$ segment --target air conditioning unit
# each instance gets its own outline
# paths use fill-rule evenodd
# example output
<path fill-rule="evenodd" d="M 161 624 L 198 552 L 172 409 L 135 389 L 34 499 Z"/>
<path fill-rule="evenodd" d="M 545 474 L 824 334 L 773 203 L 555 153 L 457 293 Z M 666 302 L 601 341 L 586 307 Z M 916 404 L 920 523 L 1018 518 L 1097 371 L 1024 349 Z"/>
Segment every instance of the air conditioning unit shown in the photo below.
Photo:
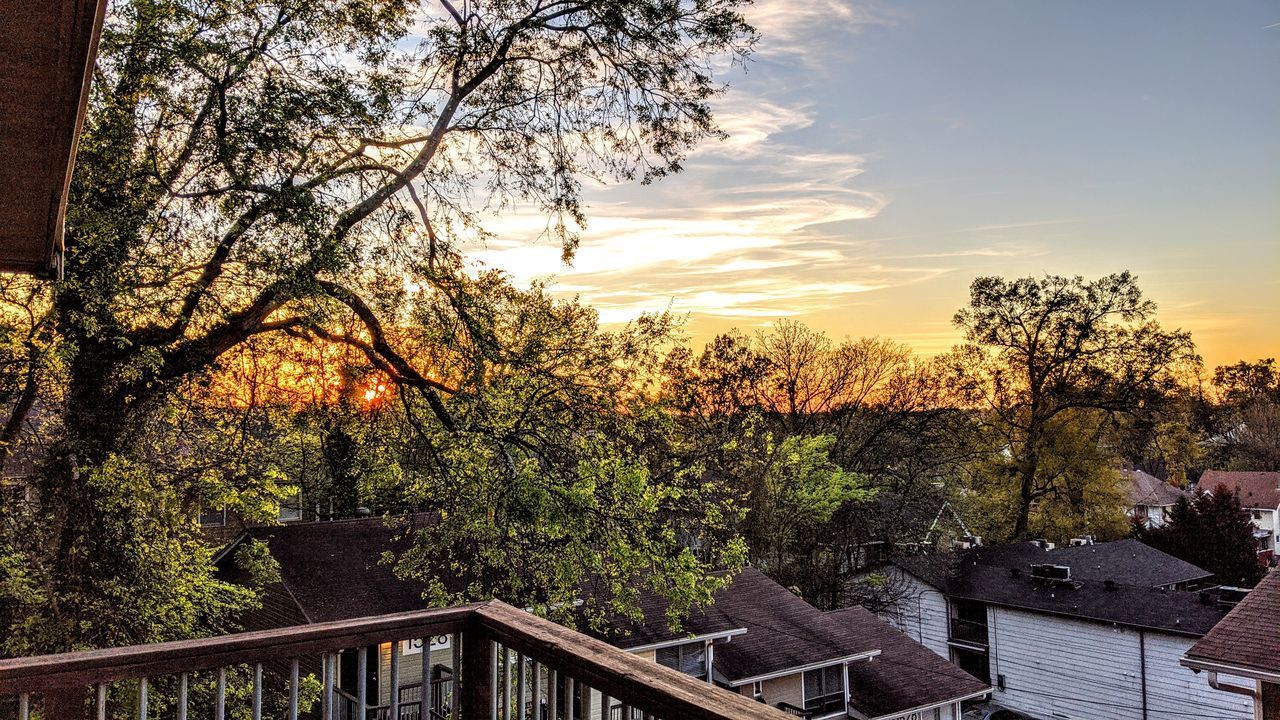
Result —
<path fill-rule="evenodd" d="M 1041 538 L 1029 541 L 1033 544 L 1045 550 L 1051 550 L 1056 548 L 1054 543 L 1050 542 L 1046 539 Z"/>
<path fill-rule="evenodd" d="M 1063 582 L 1070 581 L 1071 577 L 1071 570 L 1070 566 L 1063 565 L 1043 564 L 1033 564 L 1030 569 L 1032 578 L 1035 579 L 1053 582 Z"/>
<path fill-rule="evenodd" d="M 1090 546 L 1095 544 L 1095 538 L 1091 535 L 1087 535 L 1085 536 L 1071 538 L 1068 544 L 1072 547 L 1085 546 Z"/>

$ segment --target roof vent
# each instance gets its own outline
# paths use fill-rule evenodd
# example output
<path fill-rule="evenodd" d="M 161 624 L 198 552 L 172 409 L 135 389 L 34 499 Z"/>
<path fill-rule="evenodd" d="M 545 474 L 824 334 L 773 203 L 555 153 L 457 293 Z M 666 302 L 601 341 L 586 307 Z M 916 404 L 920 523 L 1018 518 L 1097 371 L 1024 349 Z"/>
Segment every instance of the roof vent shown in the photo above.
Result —
<path fill-rule="evenodd" d="M 1022 576 L 1022 570 L 1018 568 L 1010 568 L 1010 576 L 1014 579 L 1020 579 Z"/>
<path fill-rule="evenodd" d="M 1091 535 L 1086 535 L 1084 536 L 1076 537 L 1070 539 L 1069 543 L 1070 547 L 1088 546 L 1094 545 L 1096 539 Z"/>
<path fill-rule="evenodd" d="M 1034 545 L 1044 550 L 1053 550 L 1056 546 L 1045 538 L 1040 538 L 1029 541 Z"/>
<path fill-rule="evenodd" d="M 1105 590 L 1109 591 L 1113 591 L 1117 590 L 1117 584 L 1114 580 L 1108 579 L 1104 581 L 1104 586 Z"/>

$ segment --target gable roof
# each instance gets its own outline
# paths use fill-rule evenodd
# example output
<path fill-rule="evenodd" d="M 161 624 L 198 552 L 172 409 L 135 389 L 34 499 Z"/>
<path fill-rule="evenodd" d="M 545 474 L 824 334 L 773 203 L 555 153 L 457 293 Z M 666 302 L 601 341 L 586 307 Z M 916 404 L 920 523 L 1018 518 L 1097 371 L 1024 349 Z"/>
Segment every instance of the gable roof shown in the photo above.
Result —
<path fill-rule="evenodd" d="M 965 560 L 1005 569 L 1018 568 L 1028 575 L 1032 564 L 1054 564 L 1071 566 L 1073 579 L 1100 581 L 1113 580 L 1119 583 L 1146 588 L 1161 587 L 1208 578 L 1212 575 L 1206 570 L 1156 549 L 1134 538 L 1086 545 L 1057 547 L 1047 550 L 1031 542 L 977 547 L 964 552 Z"/>
<path fill-rule="evenodd" d="M 1280 508 L 1280 472 L 1229 471 L 1207 470 L 1200 477 L 1198 488 L 1209 493 L 1220 486 L 1238 493 L 1243 508 L 1274 509 Z"/>
<path fill-rule="evenodd" d="M 1185 664 L 1200 662 L 1220 664 L 1252 671 L 1280 675 L 1280 572 L 1272 571 L 1229 613 L 1187 652 Z"/>
<path fill-rule="evenodd" d="M 989 692 L 990 687 L 910 638 L 874 614 L 858 606 L 826 613 L 827 617 L 852 632 L 876 644 L 882 653 L 866 662 L 851 663 L 848 668 L 851 703 L 856 710 L 871 719 L 901 715 L 913 710 L 979 696 Z"/>
<path fill-rule="evenodd" d="M 714 607 L 734 624 L 747 630 L 745 634 L 733 638 L 729 643 L 715 646 L 715 672 L 731 685 L 741 685 L 758 678 L 788 671 L 874 655 L 879 649 L 874 640 L 836 621 L 754 568 L 745 568 L 731 583 L 716 594 Z"/>
<path fill-rule="evenodd" d="M 821 663 L 872 655 L 878 650 L 874 642 L 839 624 L 754 568 L 746 568 L 715 595 L 714 605 L 693 610 L 674 631 L 667 622 L 668 600 L 650 590 L 642 589 L 637 600 L 643 621 L 616 618 L 607 623 L 608 629 L 588 633 L 625 650 L 699 637 L 733 635 L 731 642 L 716 645 L 714 668 L 727 682 L 740 684 L 753 677 Z M 265 542 L 280 568 L 280 583 L 267 590 L 268 603 L 245 617 L 244 624 L 251 629 L 361 617 L 424 608 L 423 584 L 398 578 L 390 566 L 381 561 L 384 552 L 402 552 L 410 541 L 400 529 L 391 527 L 380 517 L 342 521 L 248 528 L 243 535 Z M 219 566 L 234 580 L 234 565 L 224 562 Z M 429 521 L 423 516 L 412 516 L 408 523 Z M 223 552 L 224 560 L 234 553 Z"/>
<path fill-rule="evenodd" d="M 1173 505 L 1186 494 L 1182 489 L 1177 488 L 1162 480 L 1143 471 L 1134 469 L 1120 471 L 1122 479 L 1121 485 L 1126 497 L 1126 501 L 1129 507 L 1145 506 L 1150 507 L 1168 507 Z"/>
<path fill-rule="evenodd" d="M 1030 543 L 977 548 L 959 553 L 902 558 L 895 562 L 900 568 L 953 598 L 972 600 L 1026 611 L 1198 637 L 1206 634 L 1225 613 L 1217 603 L 1204 603 L 1198 593 L 1165 589 L 1170 585 L 1211 577 L 1207 572 L 1132 539 L 1045 551 Z M 1034 563 L 1071 565 L 1072 582 L 1049 584 L 1032 579 L 1029 566 Z"/>

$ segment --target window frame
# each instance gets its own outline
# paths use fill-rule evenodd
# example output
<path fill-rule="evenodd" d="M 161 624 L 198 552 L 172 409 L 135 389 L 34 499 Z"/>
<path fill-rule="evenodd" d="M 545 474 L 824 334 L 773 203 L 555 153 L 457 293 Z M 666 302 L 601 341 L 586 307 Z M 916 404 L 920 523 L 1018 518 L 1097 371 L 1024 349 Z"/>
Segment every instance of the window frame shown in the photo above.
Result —
<path fill-rule="evenodd" d="M 705 640 L 688 642 L 662 647 L 655 650 L 654 660 L 659 664 L 692 677 L 706 678 L 708 674 L 708 654 Z M 702 655 L 700 661 L 701 666 L 699 672 L 693 673 L 685 670 L 685 661 L 686 653 L 691 653 L 695 650 Z M 676 652 L 675 666 L 663 661 L 662 657 L 663 652 Z"/>
<path fill-rule="evenodd" d="M 821 704 L 811 707 L 811 701 L 825 701 L 839 696 L 844 702 L 847 710 L 847 697 L 844 676 L 847 670 L 844 664 L 834 664 L 808 670 L 801 673 L 801 703 L 804 710 L 808 712 L 817 712 L 823 709 Z M 822 694 L 809 697 L 809 684 L 807 678 L 813 673 L 819 673 L 820 684 L 825 685 L 825 673 L 835 670 L 834 678 L 836 685 L 835 690 L 827 690 L 824 686 Z"/>

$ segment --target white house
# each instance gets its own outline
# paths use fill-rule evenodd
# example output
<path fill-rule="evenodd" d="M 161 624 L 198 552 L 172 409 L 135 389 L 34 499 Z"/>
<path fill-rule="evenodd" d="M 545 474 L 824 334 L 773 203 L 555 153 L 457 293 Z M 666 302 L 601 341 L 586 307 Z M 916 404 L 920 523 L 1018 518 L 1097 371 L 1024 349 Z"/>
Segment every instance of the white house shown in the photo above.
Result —
<path fill-rule="evenodd" d="M 1256 529 L 1255 536 L 1258 542 L 1258 552 L 1267 556 L 1274 554 L 1280 535 L 1280 525 L 1277 521 L 1280 514 L 1280 472 L 1252 472 L 1208 470 L 1202 474 L 1197 486 L 1201 491 L 1210 492 L 1219 487 L 1238 493 L 1242 507 L 1250 513 Z"/>
<path fill-rule="evenodd" d="M 1125 497 L 1129 515 L 1140 520 L 1149 528 L 1161 527 L 1166 524 L 1172 507 L 1187 493 L 1144 471 L 1133 469 L 1120 470 L 1121 478 L 1121 488 Z"/>
<path fill-rule="evenodd" d="M 1178 662 L 1186 652 L 1219 621 L 1228 609 L 1213 591 L 1198 592 L 1182 589 L 1205 580 L 1207 572 L 1132 540 L 1047 550 L 1031 544 L 978 548 L 959 553 L 902 559 L 894 568 L 910 591 L 884 616 L 921 644 L 993 686 L 992 701 L 1045 720 L 1184 720 L 1191 716 L 1221 720 L 1253 720 L 1252 701 L 1238 694 L 1213 689 Z"/>

